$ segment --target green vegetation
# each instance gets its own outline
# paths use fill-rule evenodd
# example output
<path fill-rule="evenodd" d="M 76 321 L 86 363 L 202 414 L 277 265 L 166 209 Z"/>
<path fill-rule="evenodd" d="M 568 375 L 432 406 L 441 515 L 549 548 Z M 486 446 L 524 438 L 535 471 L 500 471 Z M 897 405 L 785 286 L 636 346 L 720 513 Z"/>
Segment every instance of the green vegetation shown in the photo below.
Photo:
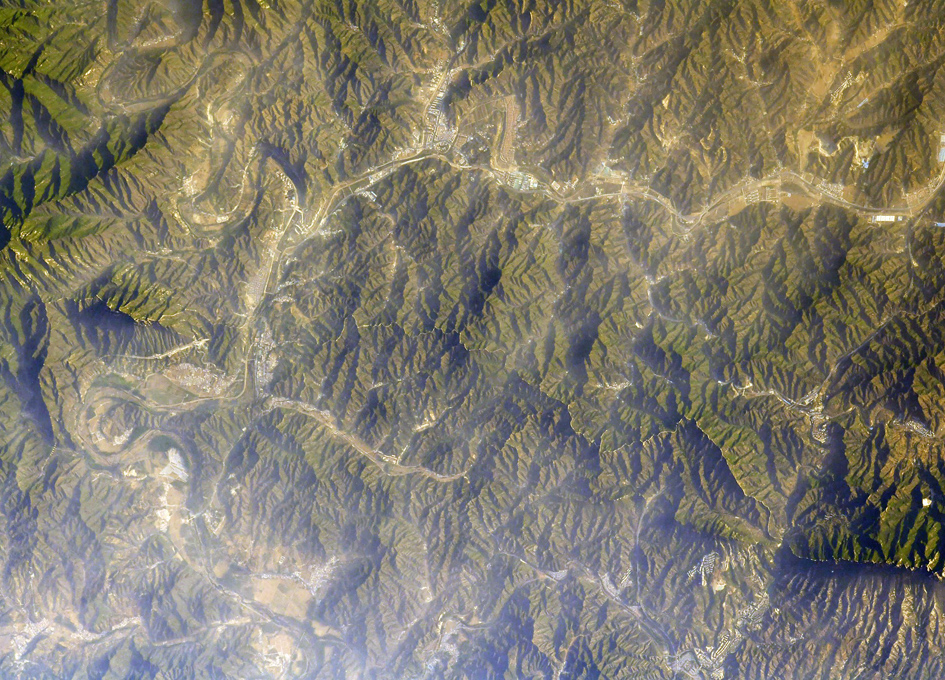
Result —
<path fill-rule="evenodd" d="M 938 160 L 945 123 L 943 3 L 671 0 L 285 0 L 50 2 L 24 0 L 0 13 L 0 677 L 375 678 L 941 678 L 945 673 L 941 580 L 945 567 L 945 167 Z"/>

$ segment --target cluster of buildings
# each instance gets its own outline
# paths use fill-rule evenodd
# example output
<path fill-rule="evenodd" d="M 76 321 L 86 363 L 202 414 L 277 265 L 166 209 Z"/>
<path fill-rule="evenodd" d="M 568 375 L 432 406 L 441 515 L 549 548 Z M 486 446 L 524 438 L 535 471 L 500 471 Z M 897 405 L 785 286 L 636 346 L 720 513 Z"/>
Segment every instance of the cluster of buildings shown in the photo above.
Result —
<path fill-rule="evenodd" d="M 764 186 L 762 187 L 744 191 L 742 195 L 745 202 L 751 204 L 763 201 L 770 202 L 776 202 L 780 201 L 781 195 L 781 189 L 777 186 Z"/>
<path fill-rule="evenodd" d="M 442 106 L 446 93 L 446 86 L 448 73 L 445 69 L 445 62 L 438 66 L 444 69 L 436 83 L 435 89 L 436 95 L 428 107 L 426 113 L 427 120 L 425 130 L 425 138 L 427 142 L 438 146 L 451 144 L 457 132 L 451 128 L 446 121 Z"/>
<path fill-rule="evenodd" d="M 831 183 L 824 179 L 820 179 L 816 184 L 816 187 L 826 194 L 837 198 L 841 198 L 845 187 L 840 183 Z"/>
<path fill-rule="evenodd" d="M 517 191 L 530 191 L 536 189 L 540 186 L 539 180 L 534 176 L 530 174 L 518 171 L 511 171 L 513 172 L 503 173 L 502 179 L 513 189 Z"/>

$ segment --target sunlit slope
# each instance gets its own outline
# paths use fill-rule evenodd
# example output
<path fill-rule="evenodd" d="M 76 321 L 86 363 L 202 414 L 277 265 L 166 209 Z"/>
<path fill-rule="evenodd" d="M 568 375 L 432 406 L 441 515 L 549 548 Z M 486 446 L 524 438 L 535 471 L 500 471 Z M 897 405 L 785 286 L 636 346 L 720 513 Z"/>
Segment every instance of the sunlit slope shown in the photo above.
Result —
<path fill-rule="evenodd" d="M 25 2 L 0 8 L 0 675 L 9 677 L 392 678 L 938 678 L 942 676 L 945 307 L 943 7 L 936 3 L 694 2 L 476 0 Z"/>

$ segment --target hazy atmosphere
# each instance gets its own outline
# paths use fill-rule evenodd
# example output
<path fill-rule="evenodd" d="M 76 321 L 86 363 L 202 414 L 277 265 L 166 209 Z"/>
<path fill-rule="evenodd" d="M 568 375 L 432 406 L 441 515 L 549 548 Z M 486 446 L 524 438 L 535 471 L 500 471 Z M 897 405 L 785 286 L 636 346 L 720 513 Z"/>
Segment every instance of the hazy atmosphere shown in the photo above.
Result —
<path fill-rule="evenodd" d="M 916 0 L 0 0 L 0 679 L 709 680 L 942 680 L 945 665 L 945 1 Z"/>

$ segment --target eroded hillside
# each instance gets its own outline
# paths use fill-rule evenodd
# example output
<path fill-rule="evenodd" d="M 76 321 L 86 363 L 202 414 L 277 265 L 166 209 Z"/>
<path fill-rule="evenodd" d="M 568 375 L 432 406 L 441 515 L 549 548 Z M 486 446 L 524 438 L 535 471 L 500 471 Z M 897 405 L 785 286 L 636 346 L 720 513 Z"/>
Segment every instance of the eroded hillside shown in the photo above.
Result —
<path fill-rule="evenodd" d="M 17 1 L 0 9 L 0 676 L 28 678 L 840 678 L 941 678 L 945 672 L 945 534 L 945 152 L 945 2 L 770 0 L 206 0 Z"/>

